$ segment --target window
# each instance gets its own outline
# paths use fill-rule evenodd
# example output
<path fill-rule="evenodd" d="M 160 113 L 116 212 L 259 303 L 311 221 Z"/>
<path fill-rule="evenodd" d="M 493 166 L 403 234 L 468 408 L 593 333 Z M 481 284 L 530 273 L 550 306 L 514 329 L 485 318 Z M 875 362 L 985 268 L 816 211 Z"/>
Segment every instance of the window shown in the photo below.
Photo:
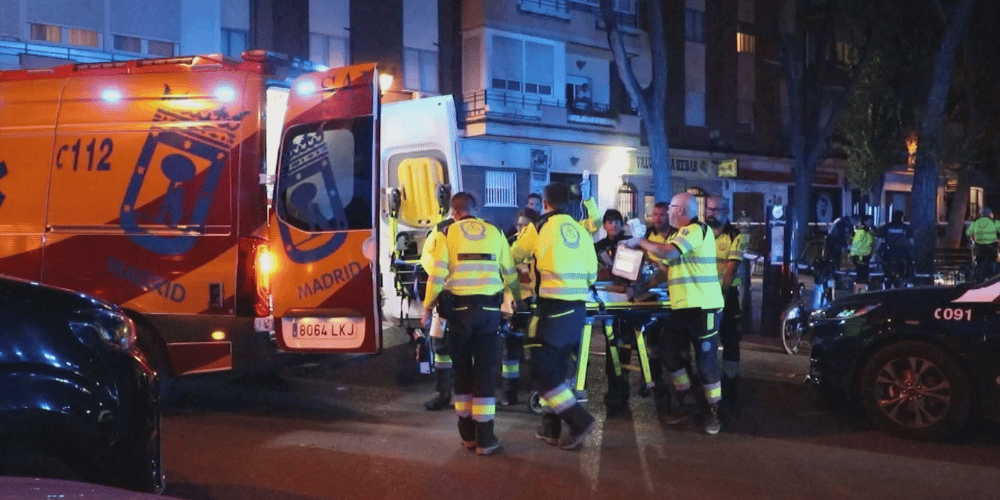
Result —
<path fill-rule="evenodd" d="M 222 28 L 221 33 L 221 48 L 223 55 L 234 58 L 240 58 L 242 54 L 247 48 L 247 32 L 243 30 Z"/>
<path fill-rule="evenodd" d="M 685 125 L 694 126 L 705 126 L 705 94 L 703 90 L 701 91 L 687 91 L 685 95 Z"/>
<path fill-rule="evenodd" d="M 277 181 L 277 208 L 279 216 L 290 225 L 307 232 L 323 232 L 356 229 L 371 229 L 373 225 L 373 209 L 372 190 L 373 174 L 372 161 L 373 121 L 370 116 L 349 120 L 333 120 L 324 122 L 322 130 L 317 130 L 317 124 L 308 124 L 289 131 L 282 154 Z M 299 248 L 292 250 L 305 251 Z"/>
<path fill-rule="evenodd" d="M 614 10 L 620 13 L 631 14 L 635 13 L 635 0 L 613 0 Z M 600 6 L 599 0 L 572 0 L 575 3 L 586 5 L 595 8 L 599 8 Z"/>
<path fill-rule="evenodd" d="M 704 12 L 693 9 L 685 9 L 685 40 L 689 42 L 704 43 Z"/>
<path fill-rule="evenodd" d="M 310 60 L 323 64 L 330 68 L 346 66 L 350 63 L 348 44 L 348 39 L 345 37 L 340 37 L 319 33 L 310 33 Z"/>
<path fill-rule="evenodd" d="M 737 122 L 742 125 L 753 125 L 753 101 L 749 100 L 739 99 L 737 105 Z"/>
<path fill-rule="evenodd" d="M 72 45 L 95 47 L 100 47 L 101 45 L 100 33 L 90 30 L 74 28 L 69 28 L 67 31 L 67 42 Z"/>
<path fill-rule="evenodd" d="M 515 188 L 515 172 L 491 171 L 485 171 L 485 196 L 484 207 L 517 207 Z"/>
<path fill-rule="evenodd" d="M 491 86 L 494 90 L 512 92 L 522 92 L 526 94 L 534 94 L 540 97 L 549 97 L 553 96 L 554 76 L 554 59 L 555 49 L 553 45 L 498 35 L 493 37 L 493 45 L 491 69 L 492 73 Z"/>
<path fill-rule="evenodd" d="M 175 56 L 175 44 L 171 42 L 158 41 L 154 40 L 148 40 L 147 54 L 164 57 L 171 57 Z"/>
<path fill-rule="evenodd" d="M 751 54 L 755 53 L 755 38 L 752 34 L 741 32 L 737 32 L 737 52 Z"/>
<path fill-rule="evenodd" d="M 142 41 L 140 38 L 118 35 L 114 35 L 114 50 L 138 53 L 142 53 Z"/>
<path fill-rule="evenodd" d="M 30 23 L 31 39 L 36 40 L 58 43 L 62 41 L 62 37 L 61 28 L 58 26 L 34 23 Z"/>
<path fill-rule="evenodd" d="M 438 52 L 411 48 L 404 49 L 404 87 L 411 90 L 418 90 L 425 93 L 434 94 L 438 93 Z"/>

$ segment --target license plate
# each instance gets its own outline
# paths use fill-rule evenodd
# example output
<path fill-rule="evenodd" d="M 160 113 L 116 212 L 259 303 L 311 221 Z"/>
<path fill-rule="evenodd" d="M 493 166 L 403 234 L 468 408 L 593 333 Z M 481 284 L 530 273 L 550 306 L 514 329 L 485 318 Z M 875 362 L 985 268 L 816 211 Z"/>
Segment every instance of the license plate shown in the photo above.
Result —
<path fill-rule="evenodd" d="M 312 317 L 282 318 L 282 325 L 281 332 L 284 343 L 289 349 L 324 349 L 337 350 L 354 349 L 361 346 L 365 338 L 366 323 L 364 317 L 353 317 L 316 318 Z"/>

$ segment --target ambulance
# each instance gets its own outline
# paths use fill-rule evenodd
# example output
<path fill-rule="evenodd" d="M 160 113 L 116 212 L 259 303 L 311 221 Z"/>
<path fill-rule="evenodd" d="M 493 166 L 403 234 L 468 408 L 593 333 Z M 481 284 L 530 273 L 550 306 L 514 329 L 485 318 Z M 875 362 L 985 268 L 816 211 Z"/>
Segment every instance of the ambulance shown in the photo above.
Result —
<path fill-rule="evenodd" d="M 213 55 L 66 65 L 42 70 L 0 71 L 0 273 L 91 294 L 121 306 L 137 325 L 139 343 L 153 367 L 169 376 L 233 370 L 257 371 L 284 353 L 377 353 L 382 349 L 383 305 L 407 300 L 390 270 L 394 259 L 413 256 L 395 251 L 396 235 L 426 232 L 446 211 L 437 191 L 455 186 L 447 170 L 455 168 L 454 109 L 449 97 L 419 104 L 400 103 L 385 107 L 427 106 L 451 120 L 430 115 L 398 119 L 385 150 L 387 161 L 380 163 L 380 110 L 379 69 L 371 63 L 321 71 L 273 53 L 248 50 L 239 61 Z"/>

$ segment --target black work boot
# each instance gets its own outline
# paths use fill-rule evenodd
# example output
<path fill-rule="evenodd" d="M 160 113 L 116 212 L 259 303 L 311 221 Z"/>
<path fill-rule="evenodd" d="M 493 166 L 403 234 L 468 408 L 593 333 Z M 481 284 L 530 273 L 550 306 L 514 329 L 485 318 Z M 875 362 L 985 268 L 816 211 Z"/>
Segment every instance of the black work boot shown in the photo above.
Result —
<path fill-rule="evenodd" d="M 474 451 L 477 446 L 477 435 L 475 421 L 470 417 L 458 417 L 458 428 L 462 446 L 470 451 Z"/>
<path fill-rule="evenodd" d="M 518 397 L 519 389 L 519 378 L 509 378 L 504 380 L 504 388 L 500 403 L 501 406 L 508 406 L 517 405 L 519 401 Z"/>
<path fill-rule="evenodd" d="M 476 440 L 476 446 L 475 450 L 478 455 L 490 455 L 497 451 L 501 446 L 500 442 L 493 433 L 494 425 L 494 421 L 491 420 L 486 422 L 475 422 Z"/>
<path fill-rule="evenodd" d="M 558 415 L 567 422 L 570 432 L 559 441 L 559 445 L 561 449 L 568 450 L 576 449 L 582 446 L 587 436 L 596 426 L 596 421 L 590 413 L 580 404 L 576 403 L 571 407 Z"/>
<path fill-rule="evenodd" d="M 721 424 L 718 413 L 718 404 L 709 404 L 703 419 L 703 424 L 705 432 L 710 435 L 715 435 L 719 433 L 721 429 Z"/>
<path fill-rule="evenodd" d="M 554 413 L 547 412 L 542 414 L 542 424 L 536 431 L 535 436 L 546 443 L 554 446 L 559 443 L 561 432 L 561 419 Z"/>
<path fill-rule="evenodd" d="M 425 402 L 424 407 L 430 411 L 437 411 L 445 409 L 451 404 L 451 395 L 452 391 L 451 382 L 452 369 L 438 369 L 435 373 L 436 379 L 436 383 L 435 387 L 436 395 L 431 399 Z"/>

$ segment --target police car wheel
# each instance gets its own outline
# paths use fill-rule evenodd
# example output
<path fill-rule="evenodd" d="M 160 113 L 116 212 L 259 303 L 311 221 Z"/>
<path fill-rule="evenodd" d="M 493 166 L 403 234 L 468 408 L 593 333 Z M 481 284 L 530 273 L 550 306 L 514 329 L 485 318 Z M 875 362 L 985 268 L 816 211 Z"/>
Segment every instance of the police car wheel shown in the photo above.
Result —
<path fill-rule="evenodd" d="M 969 416 L 971 391 L 967 375 L 956 360 L 933 345 L 918 341 L 905 341 L 890 345 L 875 353 L 865 365 L 860 380 L 860 394 L 863 405 L 871 420 L 888 432 L 906 438 L 927 441 L 942 441 L 955 435 L 965 424 Z"/>

